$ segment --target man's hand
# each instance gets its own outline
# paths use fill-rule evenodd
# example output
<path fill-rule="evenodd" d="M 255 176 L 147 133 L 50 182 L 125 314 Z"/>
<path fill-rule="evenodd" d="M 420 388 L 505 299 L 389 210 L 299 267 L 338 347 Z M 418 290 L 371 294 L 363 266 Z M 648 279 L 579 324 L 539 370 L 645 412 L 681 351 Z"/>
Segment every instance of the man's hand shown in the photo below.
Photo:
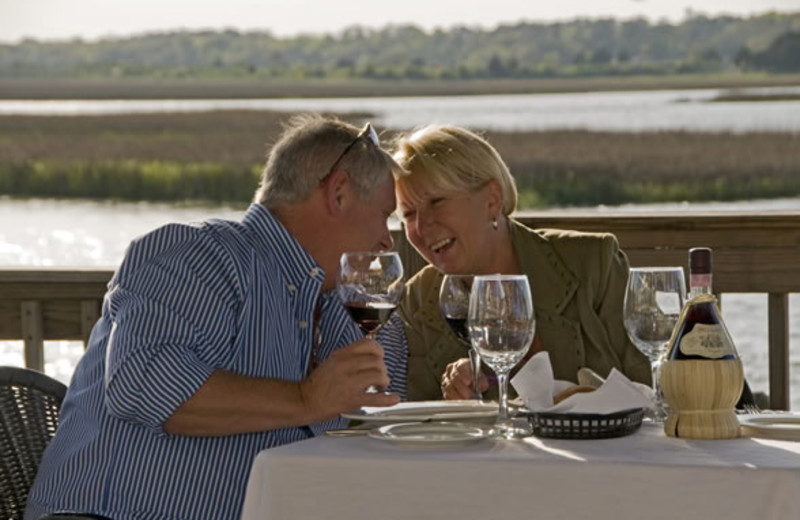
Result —
<path fill-rule="evenodd" d="M 352 411 L 361 406 L 389 406 L 399 403 L 400 397 L 394 394 L 369 394 L 365 392 L 369 386 L 388 387 L 390 382 L 384 362 L 383 349 L 372 339 L 363 339 L 335 351 L 300 384 L 300 393 L 305 407 L 315 419 L 311 421 L 330 419 L 341 413 Z"/>
<path fill-rule="evenodd" d="M 364 391 L 371 385 L 388 387 L 389 380 L 383 360 L 383 350 L 375 341 L 365 339 L 337 350 L 302 382 L 278 380 L 244 376 L 221 370 L 214 371 L 206 382 L 165 421 L 164 429 L 167 433 L 179 435 L 214 436 L 256 432 L 280 428 L 302 426 L 333 418 L 342 413 L 352 411 L 361 406 L 389 406 L 398 403 L 400 399 L 398 395 L 368 394 Z"/>
<path fill-rule="evenodd" d="M 443 397 L 448 400 L 453 399 L 472 399 L 475 393 L 472 387 L 471 364 L 469 358 L 461 358 L 454 362 L 448 364 L 442 378 L 441 388 Z M 489 383 L 487 378 L 482 372 L 480 375 L 480 392 L 482 393 L 489 389 Z"/>

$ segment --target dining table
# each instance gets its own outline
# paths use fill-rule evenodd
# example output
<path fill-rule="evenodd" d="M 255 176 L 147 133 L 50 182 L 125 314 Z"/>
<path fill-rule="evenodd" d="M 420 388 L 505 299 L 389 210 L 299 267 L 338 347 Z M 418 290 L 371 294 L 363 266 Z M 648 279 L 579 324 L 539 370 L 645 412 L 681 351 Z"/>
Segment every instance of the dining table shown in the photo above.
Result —
<path fill-rule="evenodd" d="M 585 440 L 530 437 L 512 440 L 488 438 L 449 444 L 411 444 L 365 435 L 343 437 L 324 435 L 260 452 L 252 464 L 241 520 L 338 519 L 358 520 L 507 518 L 511 519 L 680 520 L 795 520 L 800 519 L 800 441 L 747 437 L 723 440 L 691 440 L 666 436 L 661 425 L 646 422 L 631 434 L 614 438 Z"/>

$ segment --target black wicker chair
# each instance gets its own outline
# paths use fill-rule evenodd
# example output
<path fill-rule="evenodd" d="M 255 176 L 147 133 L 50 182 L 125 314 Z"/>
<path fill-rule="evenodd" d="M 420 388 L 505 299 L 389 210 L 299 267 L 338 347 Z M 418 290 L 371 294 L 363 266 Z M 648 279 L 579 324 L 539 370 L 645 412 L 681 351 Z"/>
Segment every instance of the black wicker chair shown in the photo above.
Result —
<path fill-rule="evenodd" d="M 14 367 L 0 367 L 0 452 L 3 456 L 0 460 L 0 519 L 18 520 L 23 518 L 29 490 L 35 477 L 42 454 L 56 431 L 60 409 L 67 387 L 60 382 L 38 371 Z M 60 513 L 45 514 L 40 520 L 108 520 L 104 517 L 79 513 Z"/>
<path fill-rule="evenodd" d="M 28 493 L 35 477 L 42 454 L 55 433 L 58 423 L 59 410 L 66 391 L 66 386 L 45 374 L 32 370 L 14 367 L 0 367 L 0 465 L 0 519 L 22 519 L 26 504 Z"/>

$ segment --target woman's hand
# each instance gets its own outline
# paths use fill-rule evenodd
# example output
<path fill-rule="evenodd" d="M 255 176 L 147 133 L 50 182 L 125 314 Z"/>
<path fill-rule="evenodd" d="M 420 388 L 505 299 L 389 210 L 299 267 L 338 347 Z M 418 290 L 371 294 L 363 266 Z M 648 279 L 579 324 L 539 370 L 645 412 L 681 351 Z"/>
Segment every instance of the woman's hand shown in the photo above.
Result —
<path fill-rule="evenodd" d="M 474 398 L 475 393 L 473 389 L 471 371 L 471 364 L 469 358 L 462 358 L 449 364 L 442 376 L 441 387 L 443 397 L 448 400 L 461 399 L 470 399 Z M 489 388 L 489 383 L 487 377 L 481 372 L 479 383 L 479 390 L 482 394 Z"/>

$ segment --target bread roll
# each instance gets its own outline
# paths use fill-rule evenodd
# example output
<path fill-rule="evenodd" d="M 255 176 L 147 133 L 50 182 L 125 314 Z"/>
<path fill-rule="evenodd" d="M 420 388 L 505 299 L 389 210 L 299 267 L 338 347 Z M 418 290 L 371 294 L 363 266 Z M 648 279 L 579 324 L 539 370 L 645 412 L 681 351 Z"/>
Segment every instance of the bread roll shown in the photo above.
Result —
<path fill-rule="evenodd" d="M 604 379 L 588 367 L 584 367 L 579 369 L 577 373 L 577 381 L 579 385 L 589 386 L 596 388 L 600 387 L 604 383 Z"/>

